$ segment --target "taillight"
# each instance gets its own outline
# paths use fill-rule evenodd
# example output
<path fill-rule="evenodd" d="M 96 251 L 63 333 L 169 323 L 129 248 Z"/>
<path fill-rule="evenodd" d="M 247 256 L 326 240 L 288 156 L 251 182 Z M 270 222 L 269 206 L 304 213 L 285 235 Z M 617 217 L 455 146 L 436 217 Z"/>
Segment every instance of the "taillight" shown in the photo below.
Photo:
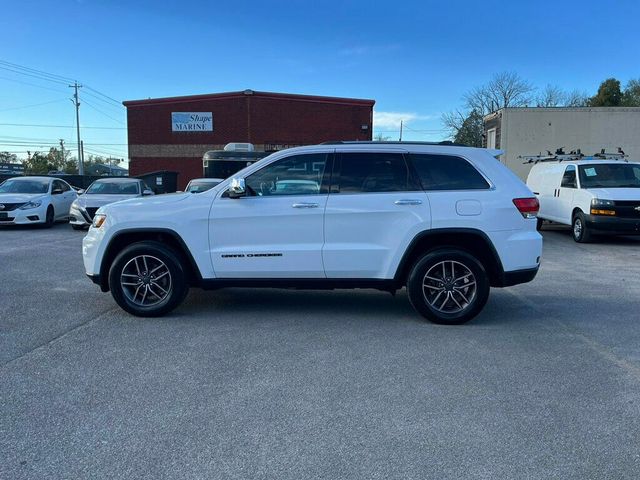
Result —
<path fill-rule="evenodd" d="M 513 203 L 524 218 L 536 218 L 537 214 L 539 210 L 539 203 L 537 198 L 533 197 L 527 198 L 519 198 L 513 199 Z"/>

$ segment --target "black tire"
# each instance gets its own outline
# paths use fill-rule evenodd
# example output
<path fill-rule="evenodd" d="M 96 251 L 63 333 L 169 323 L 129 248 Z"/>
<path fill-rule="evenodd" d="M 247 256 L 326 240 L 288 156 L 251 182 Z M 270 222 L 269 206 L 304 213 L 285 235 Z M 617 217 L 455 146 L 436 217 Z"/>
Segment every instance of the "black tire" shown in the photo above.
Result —
<path fill-rule="evenodd" d="M 55 213 L 53 205 L 49 205 L 46 212 L 45 222 L 43 225 L 44 228 L 50 228 L 54 225 L 55 219 Z"/>
<path fill-rule="evenodd" d="M 572 221 L 572 235 L 575 242 L 582 243 L 587 243 L 592 241 L 592 235 L 586 223 L 586 217 L 580 210 L 574 214 Z"/>
<path fill-rule="evenodd" d="M 543 226 L 544 220 L 540 218 L 537 218 L 537 220 L 536 227 L 537 231 L 541 231 Z"/>
<path fill-rule="evenodd" d="M 86 230 L 86 227 L 79 225 L 71 224 L 72 229 L 77 231 L 80 230 Z"/>
<path fill-rule="evenodd" d="M 145 241 L 130 245 L 117 255 L 110 267 L 109 274 L 109 285 L 113 297 L 120 307 L 131 314 L 141 317 L 156 317 L 161 316 L 175 309 L 185 298 L 189 289 L 186 273 L 182 265 L 179 254 L 172 249 L 160 243 L 151 241 Z M 155 270 L 161 263 L 165 267 L 155 271 L 161 278 L 154 280 L 152 276 Z M 123 279 L 129 280 L 130 285 L 123 285 Z M 149 295 L 147 305 L 145 302 L 147 293 Z"/>
<path fill-rule="evenodd" d="M 409 275 L 407 283 L 407 289 L 410 302 L 417 312 L 430 321 L 437 324 L 454 325 L 465 323 L 473 318 L 482 310 L 488 299 L 490 287 L 488 276 L 483 266 L 477 259 L 467 252 L 453 248 L 447 248 L 433 251 L 419 258 L 414 265 Z M 444 261 L 444 270 L 439 269 Z M 431 280 L 442 278 L 442 282 Z M 446 299 L 442 305 L 440 299 Z M 454 282 L 455 278 L 459 278 L 458 282 Z"/>

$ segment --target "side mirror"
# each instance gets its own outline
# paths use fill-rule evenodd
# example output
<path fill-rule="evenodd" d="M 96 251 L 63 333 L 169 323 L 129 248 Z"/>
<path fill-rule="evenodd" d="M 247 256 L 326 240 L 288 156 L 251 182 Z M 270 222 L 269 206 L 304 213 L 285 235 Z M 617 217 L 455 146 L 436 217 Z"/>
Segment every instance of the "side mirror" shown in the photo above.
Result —
<path fill-rule="evenodd" d="M 52 195 L 58 195 L 63 193 L 62 189 L 56 189 L 52 190 Z"/>
<path fill-rule="evenodd" d="M 242 178 L 233 178 L 230 184 L 228 189 L 228 193 L 230 198 L 238 198 L 246 194 L 246 189 L 245 180 Z"/>
<path fill-rule="evenodd" d="M 149 189 L 144 189 L 142 193 L 143 196 L 154 195 L 154 193 L 153 191 Z"/>

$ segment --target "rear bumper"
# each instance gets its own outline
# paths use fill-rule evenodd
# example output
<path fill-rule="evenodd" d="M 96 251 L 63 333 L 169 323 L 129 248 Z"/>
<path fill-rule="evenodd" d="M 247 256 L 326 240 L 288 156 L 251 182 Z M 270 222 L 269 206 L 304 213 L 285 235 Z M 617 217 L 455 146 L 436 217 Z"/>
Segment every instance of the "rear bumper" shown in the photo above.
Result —
<path fill-rule="evenodd" d="M 640 218 L 634 219 L 593 215 L 586 215 L 586 222 L 587 228 L 591 229 L 593 233 L 598 234 L 623 235 L 640 235 Z"/>
<path fill-rule="evenodd" d="M 502 287 L 507 287 L 532 281 L 538 273 L 539 267 L 534 267 L 536 268 L 518 270 L 506 272 L 504 272 L 503 277 Z"/>

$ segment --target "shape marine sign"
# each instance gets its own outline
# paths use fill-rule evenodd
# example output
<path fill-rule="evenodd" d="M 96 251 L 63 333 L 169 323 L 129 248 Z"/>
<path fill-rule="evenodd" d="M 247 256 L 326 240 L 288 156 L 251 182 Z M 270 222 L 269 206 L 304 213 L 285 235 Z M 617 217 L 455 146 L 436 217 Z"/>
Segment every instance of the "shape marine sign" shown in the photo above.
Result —
<path fill-rule="evenodd" d="M 213 131 L 213 116 L 212 112 L 171 112 L 172 130 L 174 132 L 190 132 Z"/>

